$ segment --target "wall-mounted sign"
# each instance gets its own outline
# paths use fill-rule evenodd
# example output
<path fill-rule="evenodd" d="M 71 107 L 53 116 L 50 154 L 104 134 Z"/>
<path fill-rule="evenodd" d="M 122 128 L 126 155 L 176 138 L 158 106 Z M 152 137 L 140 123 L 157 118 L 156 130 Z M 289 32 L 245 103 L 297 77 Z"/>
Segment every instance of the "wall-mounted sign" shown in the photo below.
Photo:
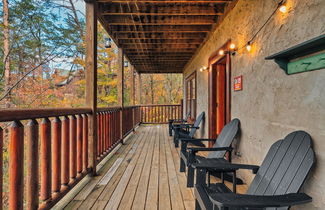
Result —
<path fill-rule="evenodd" d="M 239 76 L 238 76 L 234 78 L 234 91 L 241 91 L 242 89 L 242 81 L 243 83 L 242 78 L 243 80 L 242 76 L 243 75 Z"/>

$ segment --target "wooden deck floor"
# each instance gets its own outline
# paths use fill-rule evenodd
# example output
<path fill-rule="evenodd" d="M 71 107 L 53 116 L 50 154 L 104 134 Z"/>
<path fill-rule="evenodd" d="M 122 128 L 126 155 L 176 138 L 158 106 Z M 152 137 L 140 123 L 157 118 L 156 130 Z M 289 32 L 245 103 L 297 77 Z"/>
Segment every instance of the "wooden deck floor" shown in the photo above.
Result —
<path fill-rule="evenodd" d="M 194 197 L 192 189 L 186 187 L 186 178 L 184 173 L 179 172 L 179 160 L 178 151 L 175 149 L 171 139 L 167 134 L 167 126 L 161 125 L 155 126 L 140 126 L 135 133 L 130 136 L 126 142 L 108 162 L 104 166 L 99 172 L 99 176 L 92 179 L 74 198 L 64 209 L 165 209 L 194 209 Z"/>

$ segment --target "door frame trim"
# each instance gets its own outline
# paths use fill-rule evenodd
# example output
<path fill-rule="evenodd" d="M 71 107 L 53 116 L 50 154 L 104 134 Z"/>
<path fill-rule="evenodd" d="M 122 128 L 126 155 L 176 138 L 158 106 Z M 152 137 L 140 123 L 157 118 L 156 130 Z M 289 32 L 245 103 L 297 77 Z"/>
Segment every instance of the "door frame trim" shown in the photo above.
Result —
<path fill-rule="evenodd" d="M 209 94 L 208 110 L 209 116 L 208 114 L 209 124 L 209 138 L 216 138 L 217 136 L 215 132 L 217 127 L 216 122 L 216 110 L 215 106 L 216 102 L 216 91 L 215 87 L 216 83 L 216 71 L 213 70 L 213 66 L 219 62 L 224 59 L 226 59 L 226 114 L 226 123 L 228 123 L 231 119 L 231 57 L 230 53 L 226 53 L 223 55 L 219 55 L 219 50 L 223 49 L 224 51 L 228 51 L 231 40 L 228 40 L 226 43 L 210 56 L 208 62 L 209 73 L 208 74 L 208 96 Z M 209 142 L 209 146 L 213 146 L 213 142 Z"/>

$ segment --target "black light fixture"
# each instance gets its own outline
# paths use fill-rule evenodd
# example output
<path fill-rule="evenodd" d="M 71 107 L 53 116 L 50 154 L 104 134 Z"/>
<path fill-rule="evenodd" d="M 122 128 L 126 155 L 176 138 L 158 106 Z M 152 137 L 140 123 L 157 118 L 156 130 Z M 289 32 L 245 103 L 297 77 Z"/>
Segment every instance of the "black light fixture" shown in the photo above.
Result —
<path fill-rule="evenodd" d="M 111 42 L 112 42 L 111 38 L 105 38 L 105 48 L 111 48 Z"/>

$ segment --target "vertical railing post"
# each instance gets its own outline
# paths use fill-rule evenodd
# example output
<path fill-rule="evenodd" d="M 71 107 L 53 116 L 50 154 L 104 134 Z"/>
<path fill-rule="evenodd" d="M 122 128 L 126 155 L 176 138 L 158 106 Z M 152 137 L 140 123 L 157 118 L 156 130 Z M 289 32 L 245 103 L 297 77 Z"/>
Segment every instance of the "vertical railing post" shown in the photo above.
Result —
<path fill-rule="evenodd" d="M 52 131 L 52 157 L 52 192 L 54 193 L 58 193 L 60 192 L 61 178 L 61 132 L 61 121 L 59 117 L 55 117 L 53 121 L 52 122 L 52 127 L 51 125 Z"/>
<path fill-rule="evenodd" d="M 109 112 L 107 112 L 109 111 L 105 112 L 105 119 L 106 123 L 105 124 L 105 136 L 106 142 L 105 140 L 106 144 L 105 142 L 106 147 L 105 149 L 107 153 L 109 150 Z"/>
<path fill-rule="evenodd" d="M 39 199 L 37 195 L 39 194 L 38 186 L 39 176 L 39 151 L 38 147 L 39 137 L 39 128 L 38 123 L 35 119 L 28 121 L 27 128 L 27 139 L 26 143 L 27 159 L 27 169 L 26 192 L 26 200 L 27 204 L 26 208 L 29 209 L 37 209 L 39 204 Z"/>
<path fill-rule="evenodd" d="M 181 99 L 180 108 L 181 106 L 180 110 L 181 109 L 180 111 L 181 115 L 180 114 L 180 119 L 184 119 L 184 109 L 183 111 L 184 107 L 184 103 L 183 99 Z"/>
<path fill-rule="evenodd" d="M 66 190 L 68 188 L 69 178 L 69 167 L 70 169 L 69 162 L 69 156 L 70 158 L 69 151 L 70 151 L 69 146 L 69 123 L 70 125 L 69 118 L 66 116 L 64 116 L 62 120 L 62 136 L 61 140 L 62 148 L 61 169 L 61 180 L 62 190 Z"/>
<path fill-rule="evenodd" d="M 89 131 L 88 122 L 88 117 L 86 113 L 84 116 L 83 114 L 83 156 L 82 154 L 83 162 L 83 171 L 85 174 L 88 170 L 88 134 L 89 136 L 88 129 Z"/>
<path fill-rule="evenodd" d="M 77 118 L 77 152 L 77 176 L 80 177 L 83 169 L 83 157 L 82 159 L 83 153 L 83 119 L 82 115 L 78 115 Z"/>
<path fill-rule="evenodd" d="M 70 156 L 69 160 L 70 166 L 69 170 L 70 168 L 69 174 L 70 178 L 70 182 L 74 182 L 76 177 L 77 167 L 76 161 L 77 157 L 76 150 L 77 152 L 76 145 L 77 138 L 76 131 L 76 119 L 75 115 L 71 115 L 70 120 L 70 133 L 69 131 L 70 137 L 70 141 L 69 146 L 70 152 L 69 150 Z"/>
<path fill-rule="evenodd" d="M 97 119 L 98 125 L 98 135 L 97 150 L 98 150 L 97 152 L 97 156 L 100 157 L 102 153 L 102 113 L 100 112 L 99 111 L 97 117 L 99 118 Z"/>
<path fill-rule="evenodd" d="M 40 150 L 41 148 L 41 180 L 40 197 L 43 202 L 45 202 L 51 198 L 51 123 L 49 119 L 48 118 L 44 118 L 41 123 L 40 127 L 41 131 L 40 130 L 41 145 Z"/>
<path fill-rule="evenodd" d="M 86 46 L 86 100 L 87 106 L 91 108 L 92 114 L 90 117 L 90 133 L 89 131 L 90 150 L 91 155 L 90 165 L 92 171 L 92 175 L 96 176 L 97 152 L 97 114 L 96 116 L 97 110 L 97 5 L 96 1 L 86 1 L 86 36 L 85 40 Z"/>
<path fill-rule="evenodd" d="M 1 207 L 0 209 L 2 209 L 3 199 L 2 197 L 3 193 L 3 130 L 0 126 L 0 203 Z"/>
<path fill-rule="evenodd" d="M 23 174 L 24 172 L 24 159 L 23 161 L 24 155 L 24 133 L 23 126 L 20 121 L 14 121 L 10 127 L 10 131 L 9 156 L 10 157 L 9 162 L 9 209 L 23 209 L 23 204 L 24 182 Z"/>

